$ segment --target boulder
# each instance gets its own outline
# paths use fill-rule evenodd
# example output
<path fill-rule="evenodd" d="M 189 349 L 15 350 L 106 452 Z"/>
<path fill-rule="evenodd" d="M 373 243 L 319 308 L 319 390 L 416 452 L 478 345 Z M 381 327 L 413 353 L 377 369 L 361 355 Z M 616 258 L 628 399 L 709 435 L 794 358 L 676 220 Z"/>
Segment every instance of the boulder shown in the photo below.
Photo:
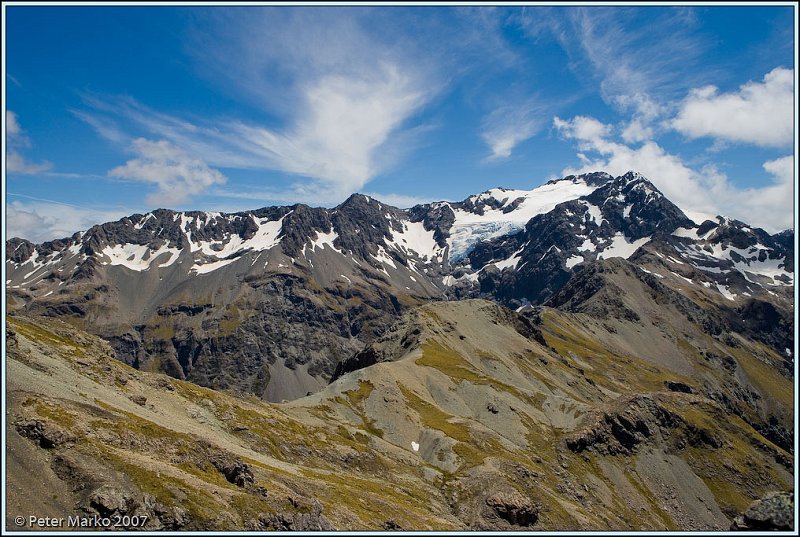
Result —
<path fill-rule="evenodd" d="M 510 492 L 499 492 L 491 495 L 486 499 L 486 503 L 494 512 L 499 517 L 513 525 L 524 526 L 532 526 L 538 521 L 538 508 L 532 504 L 530 500 L 518 492 L 512 491 Z"/>
<path fill-rule="evenodd" d="M 32 419 L 16 423 L 16 430 L 20 435 L 35 441 L 43 448 L 50 449 L 75 440 L 74 436 L 48 421 Z"/>
<path fill-rule="evenodd" d="M 748 509 L 741 515 L 735 518 L 731 526 L 731 530 L 757 531 L 770 530 L 789 531 L 793 529 L 794 521 L 794 503 L 792 494 L 788 492 L 774 492 L 766 494 L 763 498 L 752 503 Z"/>

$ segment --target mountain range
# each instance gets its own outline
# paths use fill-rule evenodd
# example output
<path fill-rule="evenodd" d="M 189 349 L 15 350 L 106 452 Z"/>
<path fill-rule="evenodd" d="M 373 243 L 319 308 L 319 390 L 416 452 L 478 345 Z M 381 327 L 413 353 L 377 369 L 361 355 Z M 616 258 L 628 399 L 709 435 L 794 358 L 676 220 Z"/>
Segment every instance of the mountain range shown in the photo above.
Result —
<path fill-rule="evenodd" d="M 696 224 L 641 175 L 632 172 L 616 178 L 604 173 L 565 177 L 530 191 L 494 189 L 457 203 L 441 202 L 400 210 L 358 193 L 331 210 L 297 205 L 230 214 L 160 210 L 93 227 L 70 237 L 38 245 L 12 238 L 6 245 L 6 286 L 10 302 L 31 313 L 63 317 L 109 341 L 120 359 L 139 369 L 157 370 L 213 388 L 238 390 L 273 401 L 293 399 L 323 386 L 341 361 L 384 332 L 399 313 L 430 300 L 486 298 L 515 309 L 565 299 L 562 288 L 573 275 L 590 273 L 599 261 L 621 257 L 707 310 L 719 326 L 752 333 L 790 361 L 792 344 L 793 230 L 773 235 L 722 216 Z"/>
<path fill-rule="evenodd" d="M 554 180 L 532 190 L 493 189 L 458 202 L 435 202 L 401 210 L 359 193 L 332 209 L 295 205 L 235 213 L 155 211 L 96 226 L 63 239 L 36 245 L 17 237 L 6 242 L 7 351 L 12 374 L 11 445 L 20 467 L 11 480 L 27 487 L 23 461 L 47 460 L 45 487 L 64 492 L 41 508 L 56 511 L 150 513 L 161 529 L 694 529 L 763 528 L 749 504 L 775 491 L 792 491 L 794 460 L 794 230 L 773 234 L 722 215 L 695 221 L 637 172 L 616 177 L 600 172 Z M 155 484 L 151 475 L 160 468 L 197 497 Z"/>

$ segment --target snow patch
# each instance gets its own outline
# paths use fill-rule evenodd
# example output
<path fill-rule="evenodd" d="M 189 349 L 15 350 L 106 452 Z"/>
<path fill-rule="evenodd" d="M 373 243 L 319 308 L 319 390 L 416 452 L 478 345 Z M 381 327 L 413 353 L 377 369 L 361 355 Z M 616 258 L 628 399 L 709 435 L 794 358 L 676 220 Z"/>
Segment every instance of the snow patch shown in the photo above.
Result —
<path fill-rule="evenodd" d="M 736 295 L 730 292 L 729 288 L 725 286 L 721 286 L 720 284 L 715 284 L 718 291 L 727 299 L 733 301 L 735 300 Z"/>
<path fill-rule="evenodd" d="M 331 231 L 327 233 L 317 232 L 317 237 L 311 244 L 311 248 L 313 252 L 317 248 L 324 249 L 325 246 L 328 245 L 333 249 L 338 251 L 333 243 L 336 238 L 338 238 L 338 234 L 332 228 Z"/>
<path fill-rule="evenodd" d="M 692 228 L 693 229 L 687 228 L 679 227 L 671 234 L 674 236 L 688 238 L 695 240 L 698 240 L 699 238 L 697 234 L 697 230 Z"/>
<path fill-rule="evenodd" d="M 570 269 L 576 265 L 584 261 L 584 257 L 576 255 L 573 255 L 567 259 L 565 263 L 567 268 Z"/>
<path fill-rule="evenodd" d="M 599 226 L 602 224 L 603 218 L 601 210 L 596 206 L 588 202 L 584 201 L 582 202 L 586 208 L 592 222 Z"/>
<path fill-rule="evenodd" d="M 202 265 L 198 264 L 193 265 L 189 272 L 194 272 L 197 274 L 205 274 L 214 271 L 227 265 L 237 260 L 238 258 L 233 259 L 221 260 L 208 263 Z"/>
<path fill-rule="evenodd" d="M 547 213 L 563 202 L 576 199 L 593 192 L 596 188 L 581 181 L 562 180 L 530 190 L 519 190 L 493 189 L 478 196 L 472 196 L 473 202 L 491 197 L 503 203 L 498 210 L 486 206 L 482 215 L 459 209 L 452 209 L 455 217 L 448 241 L 451 259 L 456 260 L 464 257 L 477 242 L 487 240 L 523 229 L 526 223 L 536 215 Z M 504 214 L 503 210 L 520 198 L 524 200 L 514 209 Z"/>
<path fill-rule="evenodd" d="M 617 232 L 613 238 L 610 245 L 606 247 L 603 251 L 598 254 L 598 259 L 608 259 L 614 257 L 621 257 L 627 259 L 639 248 L 650 241 L 650 237 L 646 237 L 638 239 L 631 243 L 621 232 Z"/>
<path fill-rule="evenodd" d="M 426 261 L 431 261 L 435 258 L 440 261 L 443 255 L 441 247 L 435 242 L 433 230 L 425 230 L 423 222 L 418 222 L 402 221 L 403 232 L 393 232 L 393 239 L 384 241 L 388 247 L 394 247 L 406 253 L 410 252 L 414 252 L 422 259 Z"/>

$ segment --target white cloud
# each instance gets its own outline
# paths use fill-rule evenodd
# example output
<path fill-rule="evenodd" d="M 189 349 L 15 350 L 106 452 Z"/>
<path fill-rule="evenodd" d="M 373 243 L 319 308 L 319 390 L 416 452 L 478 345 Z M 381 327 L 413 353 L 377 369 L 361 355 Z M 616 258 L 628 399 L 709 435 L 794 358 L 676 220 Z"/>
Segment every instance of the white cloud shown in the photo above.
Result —
<path fill-rule="evenodd" d="M 22 201 L 14 200 L 6 205 L 6 232 L 8 237 L 17 237 L 24 238 L 36 243 L 68 237 L 78 231 L 85 230 L 96 224 L 117 220 L 128 214 L 129 209 L 117 210 L 90 209 L 47 200 Z"/>
<path fill-rule="evenodd" d="M 193 195 L 203 193 L 214 184 L 225 184 L 226 177 L 218 171 L 210 168 L 202 160 L 190 156 L 184 151 L 165 140 L 155 141 L 140 138 L 135 140 L 130 149 L 139 156 L 109 171 L 109 176 L 156 184 L 159 191 L 148 196 L 147 200 L 149 204 L 163 207 L 182 203 Z"/>
<path fill-rule="evenodd" d="M 776 68 L 765 75 L 762 83 L 751 81 L 741 86 L 738 91 L 720 94 L 715 86 L 706 86 L 692 90 L 682 103 L 678 114 L 671 126 L 689 138 L 710 137 L 726 141 L 752 144 L 765 147 L 787 147 L 793 143 L 794 108 L 794 73 L 792 69 Z"/>
<path fill-rule="evenodd" d="M 535 99 L 530 100 L 500 107 L 496 109 L 484 119 L 483 126 L 482 138 L 492 152 L 489 159 L 500 159 L 510 157 L 514 148 L 520 143 L 534 136 L 543 127 L 546 108 Z"/>
<path fill-rule="evenodd" d="M 558 41 L 569 58 L 568 65 L 580 82 L 591 91 L 598 91 L 605 102 L 627 116 L 621 126 L 623 138 L 628 144 L 649 141 L 663 128 L 662 120 L 671 107 L 666 104 L 684 96 L 687 88 L 703 83 L 716 73 L 706 65 L 699 69 L 708 46 L 701 33 L 693 30 L 698 21 L 692 9 L 673 7 L 648 9 L 648 24 L 641 24 L 642 9 L 628 9 L 610 6 L 547 8 L 538 6 L 524 12 L 521 18 L 522 26 L 533 39 L 538 40 L 550 35 Z"/>
<path fill-rule="evenodd" d="M 84 113 L 84 119 L 92 125 L 110 125 L 106 115 L 116 115 L 181 149 L 189 158 L 200 159 L 212 166 L 246 169 L 275 170 L 305 177 L 305 181 L 296 178 L 294 189 L 276 194 L 281 199 L 311 203 L 341 199 L 358 190 L 393 163 L 425 131 L 424 127 L 405 128 L 406 120 L 428 101 L 429 94 L 420 88 L 420 80 L 388 63 L 364 78 L 350 78 L 340 75 L 327 76 L 302 89 L 299 101 L 286 127 L 277 129 L 234 120 L 201 121 L 196 123 L 155 111 L 129 98 L 105 100 L 87 96 L 86 101 L 96 112 L 92 114 Z M 109 132 L 97 130 L 112 142 L 122 137 L 116 129 Z"/>
<path fill-rule="evenodd" d="M 429 203 L 435 200 L 431 198 L 426 198 L 408 195 L 388 193 L 389 194 L 368 192 L 364 194 L 389 205 L 400 208 L 409 208 L 417 205 Z"/>
<path fill-rule="evenodd" d="M 30 141 L 20 126 L 16 114 L 10 110 L 6 110 L 6 169 L 7 173 L 34 174 L 49 170 L 53 166 L 48 162 L 39 163 L 39 164 L 28 162 L 20 153 L 20 148 L 30 147 Z"/>
<path fill-rule="evenodd" d="M 615 100 L 616 104 L 624 111 L 632 111 L 632 118 L 625 125 L 621 134 L 624 141 L 631 143 L 642 142 L 653 139 L 656 128 L 653 123 L 666 112 L 666 107 L 659 104 L 647 95 L 639 93 L 631 95 L 620 95 Z"/>
<path fill-rule="evenodd" d="M 229 118 L 186 119 L 155 111 L 129 98 L 83 97 L 91 111 L 76 113 L 112 142 L 124 139 L 117 126 L 146 133 L 146 137 L 164 139 L 193 157 L 216 167 L 280 171 L 292 175 L 293 187 L 269 186 L 295 196 L 293 201 L 312 202 L 323 194 L 329 199 L 341 199 L 360 189 L 408 151 L 424 128 L 409 122 L 440 90 L 439 76 L 425 56 L 413 56 L 406 40 L 378 34 L 361 17 L 370 10 L 350 9 L 331 17 L 329 10 L 275 9 L 236 11 L 243 16 L 213 15 L 193 40 L 199 59 L 220 85 L 240 100 L 250 100 L 265 113 L 265 119 L 236 120 Z"/>
<path fill-rule="evenodd" d="M 102 137 L 116 143 L 124 143 L 130 140 L 115 123 L 114 121 L 106 117 L 97 116 L 78 110 L 70 110 L 74 115 L 94 128 L 97 133 Z"/>
<path fill-rule="evenodd" d="M 567 167 L 562 171 L 562 175 L 577 174 L 603 170 L 613 175 L 620 175 L 632 170 L 642 173 L 673 202 L 689 214 L 724 214 L 773 232 L 791 227 L 793 220 L 793 161 L 788 157 L 765 163 L 764 169 L 776 178 L 773 184 L 758 188 L 739 189 L 729 181 L 725 175 L 711 165 L 697 171 L 686 165 L 680 157 L 669 153 L 653 141 L 648 141 L 637 148 L 612 140 L 613 128 L 590 117 L 578 116 L 570 120 L 554 118 L 554 126 L 565 138 L 577 141 L 578 157 L 583 165 L 579 167 Z M 592 158 L 587 156 L 586 152 L 592 152 L 599 156 Z"/>
<path fill-rule="evenodd" d="M 393 65 L 385 65 L 366 78 L 357 79 L 334 75 L 324 77 L 305 90 L 302 110 L 289 129 L 281 132 L 270 129 L 239 124 L 233 126 L 234 134 L 240 139 L 249 141 L 263 160 L 264 166 L 316 179 L 335 191 L 352 192 L 361 188 L 380 171 L 378 153 L 394 131 L 426 102 L 427 96 L 418 86 L 419 82 Z"/>
<path fill-rule="evenodd" d="M 220 120 L 207 127 L 196 120 L 193 124 L 163 115 L 150 115 L 148 128 L 188 151 L 199 154 L 212 165 L 275 170 L 304 177 L 297 180 L 296 191 L 326 191 L 336 198 L 353 192 L 387 169 L 413 140 L 409 132 L 421 132 L 410 120 L 440 91 L 442 75 L 434 66 L 438 54 L 403 33 L 392 19 L 375 10 L 354 8 L 346 10 L 272 8 L 240 11 L 199 19 L 189 46 L 208 77 L 238 100 L 249 99 L 268 114 L 268 122 Z"/>
<path fill-rule="evenodd" d="M 576 139 L 583 143 L 590 142 L 595 145 L 612 132 L 612 127 L 601 122 L 592 117 L 584 116 L 576 116 L 571 120 L 563 120 L 556 116 L 553 121 L 554 126 L 566 137 Z M 593 148 L 590 144 L 587 148 Z"/>
<path fill-rule="evenodd" d="M 762 167 L 774 178 L 772 184 L 764 187 L 739 190 L 729 188 L 721 194 L 728 198 L 726 202 L 736 214 L 741 215 L 739 218 L 747 223 L 749 215 L 758 215 L 761 227 L 773 232 L 785 229 L 793 228 L 793 203 L 796 197 L 795 188 L 794 157 L 790 155 L 765 162 Z"/>

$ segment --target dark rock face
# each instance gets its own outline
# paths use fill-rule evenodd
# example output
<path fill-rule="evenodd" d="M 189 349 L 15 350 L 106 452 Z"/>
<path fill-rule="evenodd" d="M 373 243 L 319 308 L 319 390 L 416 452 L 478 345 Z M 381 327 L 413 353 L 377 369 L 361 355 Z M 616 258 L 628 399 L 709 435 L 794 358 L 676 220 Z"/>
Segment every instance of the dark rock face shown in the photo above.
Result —
<path fill-rule="evenodd" d="M 639 395 L 623 397 L 609 410 L 596 412 L 585 419 L 586 425 L 565 439 L 566 447 L 577 454 L 587 450 L 594 450 L 601 454 L 614 455 L 629 455 L 637 451 L 640 445 L 651 443 L 665 443 L 679 449 L 687 445 L 709 449 L 719 449 L 724 445 L 712 432 L 689 423 L 679 416 L 668 410 L 652 395 Z"/>
<path fill-rule="evenodd" d="M 101 516 L 106 517 L 114 515 L 123 515 L 134 511 L 138 504 L 134 496 L 127 491 L 121 490 L 109 485 L 104 485 L 93 492 L 89 499 L 89 506 L 98 512 Z"/>
<path fill-rule="evenodd" d="M 215 468 L 223 474 L 228 482 L 240 487 L 246 488 L 254 484 L 255 479 L 249 465 L 231 456 L 218 455 L 210 459 Z"/>
<path fill-rule="evenodd" d="M 10 238 L 6 243 L 6 259 L 10 260 L 17 263 L 22 263 L 28 260 L 31 256 L 34 250 L 35 246 L 34 244 L 27 240 L 18 238 Z"/>
<path fill-rule="evenodd" d="M 425 229 L 434 230 L 434 238 L 441 247 L 447 246 L 446 240 L 450 235 L 450 230 L 455 220 L 455 215 L 452 208 L 448 205 L 431 206 L 427 205 L 418 205 L 408 210 L 413 222 L 423 222 Z"/>
<path fill-rule="evenodd" d="M 621 231 L 630 239 L 634 240 L 650 236 L 658 232 L 669 233 L 680 227 L 692 228 L 695 224 L 685 216 L 682 211 L 659 192 L 652 184 L 639 174 L 632 172 L 628 173 L 606 184 L 584 198 L 600 208 L 604 219 L 616 230 Z"/>
<path fill-rule="evenodd" d="M 538 509 L 532 504 L 530 500 L 518 492 L 513 491 L 509 492 L 500 492 L 490 495 L 486 500 L 486 505 L 491 508 L 496 515 L 507 522 L 512 525 L 527 527 L 535 525 L 538 519 Z"/>
<path fill-rule="evenodd" d="M 103 484 L 90 493 L 82 509 L 87 514 L 96 514 L 102 517 L 140 517 L 140 520 L 147 520 L 144 526 L 124 528 L 128 530 L 178 530 L 183 528 L 191 522 L 191 518 L 185 510 L 177 506 L 167 506 L 159 502 L 152 495 L 136 493 L 112 484 Z"/>
<path fill-rule="evenodd" d="M 772 303 L 757 299 L 750 299 L 742 306 L 736 309 L 736 314 L 731 316 L 731 325 L 741 332 L 778 350 L 793 348 L 794 319 L 792 314 L 777 307 Z M 792 364 L 788 359 L 785 365 L 788 373 L 792 370 Z"/>
<path fill-rule="evenodd" d="M 605 277 L 607 273 L 619 270 L 622 261 L 615 259 L 610 261 L 587 263 L 576 269 L 569 281 L 547 301 L 546 305 L 567 311 L 588 313 L 600 318 L 609 318 L 622 319 L 633 322 L 637 322 L 641 319 L 636 312 L 625 305 L 622 299 L 625 292 Z"/>
<path fill-rule="evenodd" d="M 600 413 L 586 419 L 591 423 L 566 439 L 566 446 L 572 451 L 578 453 L 590 448 L 599 450 L 604 453 L 613 454 L 631 454 L 637 446 L 655 434 L 660 427 L 672 427 L 678 418 L 661 407 L 651 397 L 639 395 L 624 402 L 619 409 Z"/>
<path fill-rule="evenodd" d="M 245 527 L 250 531 L 259 530 L 293 531 L 302 532 L 335 531 L 337 530 L 326 517 L 322 514 L 323 508 L 319 501 L 304 498 L 288 497 L 289 501 L 297 511 L 295 512 L 281 511 L 277 513 L 262 514 L 256 519 L 250 520 Z"/>
<path fill-rule="evenodd" d="M 343 375 L 378 363 L 396 360 L 402 357 L 407 350 L 418 345 L 420 340 L 421 328 L 415 324 L 405 325 L 399 323 L 391 326 L 387 332 L 355 354 L 342 360 L 337 366 L 330 380 L 331 384 Z M 395 346 L 391 343 L 399 339 L 399 346 Z"/>
<path fill-rule="evenodd" d="M 788 492 L 774 492 L 767 495 L 763 498 L 754 502 L 744 513 L 735 519 L 731 526 L 731 530 L 750 531 L 790 531 L 794 529 L 794 506 L 793 495 Z"/>
<path fill-rule="evenodd" d="M 664 384 L 667 389 L 671 391 L 679 392 L 684 393 L 693 393 L 693 389 L 691 387 L 684 383 L 676 381 L 665 381 Z"/>
<path fill-rule="evenodd" d="M 324 515 L 313 513 L 289 513 L 282 512 L 274 514 L 263 515 L 257 520 L 251 521 L 248 525 L 248 529 L 253 530 L 293 531 L 302 532 L 337 531 L 337 530 Z"/>
<path fill-rule="evenodd" d="M 22 436 L 35 441 L 43 448 L 50 449 L 60 446 L 66 443 L 74 441 L 75 437 L 48 421 L 33 419 L 15 424 L 17 432 Z"/>

